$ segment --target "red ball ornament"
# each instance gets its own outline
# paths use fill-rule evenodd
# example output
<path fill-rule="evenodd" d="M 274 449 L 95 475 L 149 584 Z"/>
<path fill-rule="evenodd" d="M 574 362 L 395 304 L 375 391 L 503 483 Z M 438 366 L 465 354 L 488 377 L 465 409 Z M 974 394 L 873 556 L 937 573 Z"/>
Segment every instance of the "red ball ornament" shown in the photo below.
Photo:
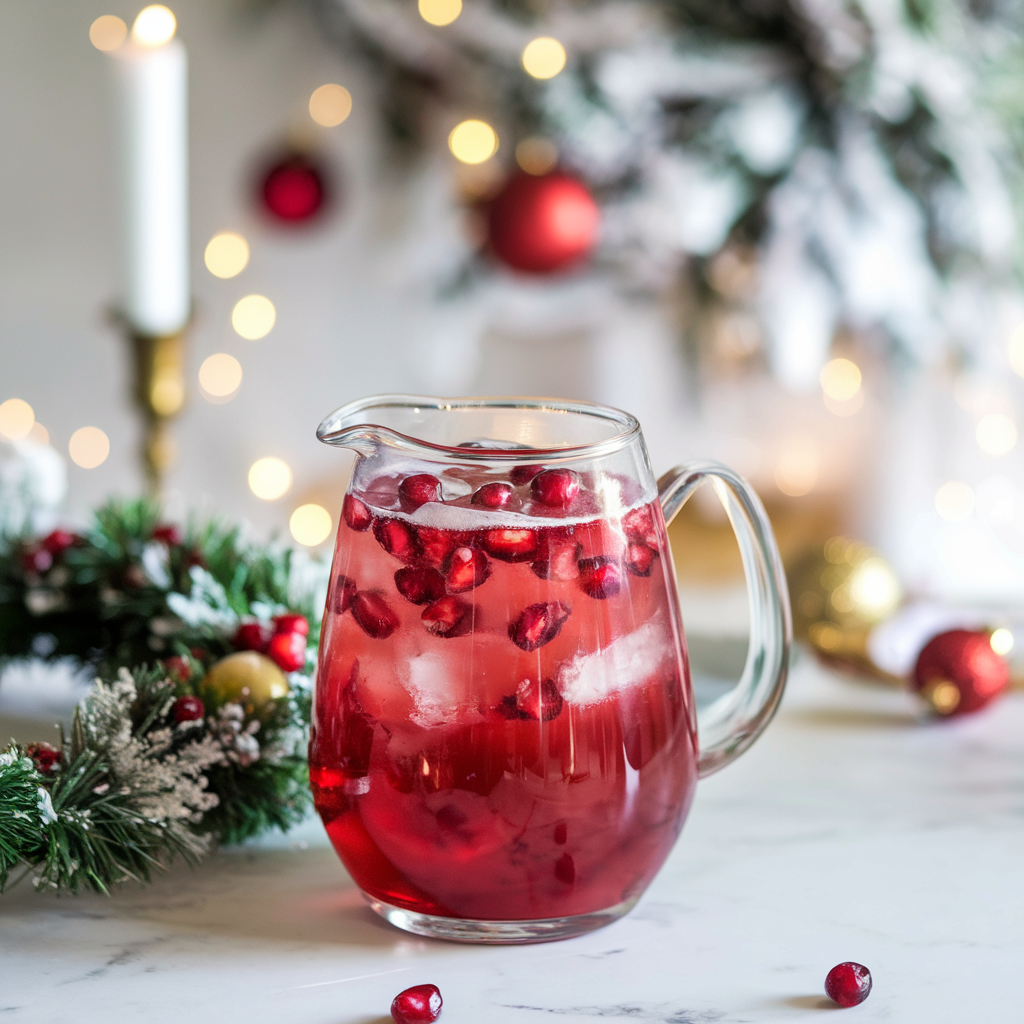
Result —
<path fill-rule="evenodd" d="M 921 651 L 914 670 L 913 688 L 922 695 L 936 713 L 946 717 L 970 713 L 978 710 L 1003 693 L 1009 685 L 1009 669 L 1005 660 L 991 648 L 989 633 L 964 630 L 953 630 L 934 637 Z"/>
<path fill-rule="evenodd" d="M 293 153 L 273 164 L 263 177 L 260 186 L 260 197 L 265 210 L 278 221 L 295 225 L 308 222 L 319 214 L 325 206 L 328 192 L 324 173 L 314 160 L 302 153 Z"/>
<path fill-rule="evenodd" d="M 266 651 L 267 656 L 284 672 L 298 671 L 305 665 L 307 644 L 307 637 L 298 631 L 289 633 L 278 633 L 272 637 Z"/>
<path fill-rule="evenodd" d="M 175 701 L 172 707 L 172 713 L 175 720 L 178 724 L 189 721 L 196 721 L 202 719 L 205 713 L 205 706 L 200 698 L 193 696 L 182 696 Z"/>
<path fill-rule="evenodd" d="M 512 175 L 489 206 L 487 239 L 492 255 L 513 269 L 534 274 L 547 274 L 576 265 L 590 254 L 596 242 L 600 217 L 598 208 L 587 186 L 575 177 L 560 170 L 539 176 L 518 172 Z"/>

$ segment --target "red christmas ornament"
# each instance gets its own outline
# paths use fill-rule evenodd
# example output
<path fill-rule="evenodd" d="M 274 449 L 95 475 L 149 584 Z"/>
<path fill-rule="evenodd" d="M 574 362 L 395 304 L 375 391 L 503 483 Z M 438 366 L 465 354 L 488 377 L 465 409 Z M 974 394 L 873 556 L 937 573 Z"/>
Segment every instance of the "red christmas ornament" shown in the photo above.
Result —
<path fill-rule="evenodd" d="M 260 652 L 265 652 L 273 634 L 269 627 L 259 622 L 246 622 L 240 624 L 233 638 L 232 643 L 236 650 L 244 651 L 248 650 Z"/>
<path fill-rule="evenodd" d="M 282 671 L 287 672 L 297 671 L 303 667 L 305 663 L 307 640 L 306 636 L 298 632 L 278 633 L 272 637 L 266 651 L 267 656 L 276 663 Z"/>
<path fill-rule="evenodd" d="M 298 633 L 304 636 L 308 636 L 309 630 L 309 625 L 308 621 L 304 616 L 293 613 L 285 613 L 274 618 L 275 633 Z"/>
<path fill-rule="evenodd" d="M 323 171 L 310 157 L 301 153 L 292 153 L 276 163 L 264 174 L 260 186 L 260 198 L 267 212 L 281 222 L 296 225 L 309 221 L 322 211 L 327 199 L 327 188 Z"/>
<path fill-rule="evenodd" d="M 67 549 L 78 544 L 81 539 L 77 534 L 58 529 L 53 531 L 41 540 L 41 546 L 55 558 L 63 554 Z"/>
<path fill-rule="evenodd" d="M 180 546 L 183 542 L 183 537 L 179 528 L 173 524 L 159 524 L 153 530 L 152 535 L 152 539 L 163 543 L 169 546 Z"/>
<path fill-rule="evenodd" d="M 513 174 L 490 204 L 488 212 L 488 242 L 492 255 L 513 269 L 534 274 L 547 274 L 568 268 L 586 258 L 595 246 L 600 218 L 598 207 L 586 185 L 577 178 L 562 171 L 555 171 L 545 175 L 535 176 L 520 172 Z"/>
<path fill-rule="evenodd" d="M 199 720 L 203 718 L 205 711 L 204 703 L 196 696 L 182 696 L 175 701 L 172 707 L 172 713 L 176 723 Z"/>
<path fill-rule="evenodd" d="M 913 686 L 939 715 L 948 717 L 977 711 L 1006 690 L 1009 683 L 1009 669 L 1005 660 L 992 649 L 989 633 L 964 630 L 953 630 L 934 637 L 921 651 L 914 671 Z"/>

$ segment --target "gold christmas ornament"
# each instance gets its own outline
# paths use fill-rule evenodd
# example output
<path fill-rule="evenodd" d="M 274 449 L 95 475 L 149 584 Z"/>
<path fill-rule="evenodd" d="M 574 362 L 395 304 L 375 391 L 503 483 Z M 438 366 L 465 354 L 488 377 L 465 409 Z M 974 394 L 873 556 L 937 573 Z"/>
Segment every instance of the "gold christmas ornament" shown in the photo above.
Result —
<path fill-rule="evenodd" d="M 252 705 L 254 710 L 260 710 L 270 702 L 285 697 L 290 690 L 286 676 L 274 662 L 262 654 L 252 651 L 244 651 L 229 655 L 214 664 L 207 673 L 202 685 L 223 701 Z"/>

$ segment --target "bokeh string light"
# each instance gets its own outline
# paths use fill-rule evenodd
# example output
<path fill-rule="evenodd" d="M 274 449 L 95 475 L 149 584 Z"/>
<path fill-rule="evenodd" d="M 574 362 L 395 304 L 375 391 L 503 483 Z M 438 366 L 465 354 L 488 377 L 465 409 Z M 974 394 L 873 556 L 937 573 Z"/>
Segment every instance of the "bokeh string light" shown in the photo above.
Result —
<path fill-rule="evenodd" d="M 453 129 L 449 137 L 449 148 L 453 155 L 460 161 L 467 164 L 479 164 L 489 159 L 496 153 L 499 143 L 498 136 L 492 127 L 482 120 L 469 119 L 462 122 Z"/>
<path fill-rule="evenodd" d="M 811 492 L 817 484 L 819 473 L 819 454 L 817 446 L 810 437 L 797 436 L 786 439 L 782 446 L 775 473 L 775 484 L 783 494 L 792 497 L 801 497 Z"/>
<path fill-rule="evenodd" d="M 90 26 L 89 35 L 90 41 L 96 49 L 105 52 L 111 52 L 119 48 L 126 39 L 128 31 L 126 23 L 119 17 L 111 15 L 104 15 L 95 19 Z"/>
<path fill-rule="evenodd" d="M 204 262 L 210 273 L 221 279 L 229 279 L 238 275 L 248 264 L 250 253 L 247 241 L 240 234 L 225 231 L 214 235 L 208 243 L 204 252 Z"/>
<path fill-rule="evenodd" d="M 9 440 L 19 440 L 29 435 L 35 421 L 34 411 L 29 403 L 19 398 L 12 398 L 0 403 L 0 435 Z"/>
<path fill-rule="evenodd" d="M 961 522 L 969 518 L 974 510 L 975 496 L 971 487 L 964 482 L 956 480 L 950 480 L 941 485 L 935 495 L 934 502 L 936 510 L 941 518 L 947 522 L 956 523 Z"/>
<path fill-rule="evenodd" d="M 250 468 L 248 475 L 249 487 L 256 496 L 266 501 L 274 501 L 284 496 L 292 486 L 292 472 L 287 463 L 276 457 L 264 457 L 256 461 Z"/>
<path fill-rule="evenodd" d="M 566 63 L 566 51 L 559 41 L 550 37 L 541 37 L 533 39 L 524 49 L 521 60 L 524 68 L 529 75 L 535 78 L 543 80 L 552 78 L 559 74 L 564 68 Z"/>
<path fill-rule="evenodd" d="M 162 5 L 152 5 L 143 9 L 135 19 L 132 29 L 132 40 L 136 45 L 146 48 L 156 48 L 167 44 L 176 34 L 176 17 L 170 9 Z"/>
<path fill-rule="evenodd" d="M 300 506 L 293 511 L 289 521 L 289 528 L 293 538 L 300 544 L 309 547 L 316 547 L 325 541 L 330 535 L 333 528 L 333 523 L 330 514 L 323 506 L 313 503 L 308 503 Z"/>
<path fill-rule="evenodd" d="M 992 456 L 1000 456 L 1009 453 L 1016 445 L 1018 438 L 1018 433 L 1015 423 L 1008 415 L 1001 413 L 991 413 L 982 417 L 977 426 L 975 434 L 978 445 L 985 454 Z"/>
<path fill-rule="evenodd" d="M 106 460 L 110 451 L 110 444 L 108 436 L 99 428 L 92 426 L 88 426 L 77 429 L 72 435 L 69 441 L 69 453 L 73 462 L 80 467 L 86 469 L 96 468 Z"/>
<path fill-rule="evenodd" d="M 308 106 L 310 115 L 314 122 L 325 127 L 335 127 L 347 119 L 352 109 L 352 98 L 348 90 L 338 84 L 331 83 L 320 86 L 311 95 Z"/>
<path fill-rule="evenodd" d="M 418 11 L 423 20 L 434 26 L 441 27 L 451 24 L 458 18 L 462 10 L 462 0 L 418 0 Z"/>
<path fill-rule="evenodd" d="M 247 340 L 258 340 L 270 333 L 276 323 L 276 311 L 272 302 L 263 295 L 253 294 L 240 299 L 234 306 L 231 318 L 233 328 L 239 335 Z"/>
<path fill-rule="evenodd" d="M 198 374 L 201 392 L 207 400 L 220 403 L 228 400 L 236 394 L 242 382 L 243 373 L 241 363 L 233 356 L 226 353 L 218 353 L 208 357 L 203 361 Z"/>
<path fill-rule="evenodd" d="M 557 164 L 559 155 L 557 146 L 548 139 L 536 137 L 528 137 L 517 144 L 515 151 L 515 156 L 518 166 L 526 173 L 537 176 L 541 176 L 553 170 Z"/>

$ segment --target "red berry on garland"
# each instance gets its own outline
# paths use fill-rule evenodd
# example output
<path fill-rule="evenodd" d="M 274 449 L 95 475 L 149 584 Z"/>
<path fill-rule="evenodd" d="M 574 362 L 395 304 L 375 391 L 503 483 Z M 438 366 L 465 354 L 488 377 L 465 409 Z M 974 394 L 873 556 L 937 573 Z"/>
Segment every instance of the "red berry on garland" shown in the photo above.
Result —
<path fill-rule="evenodd" d="M 298 633 L 304 636 L 308 636 L 309 630 L 309 624 L 307 619 L 302 615 L 291 613 L 287 613 L 277 616 L 274 620 L 275 633 Z"/>
<path fill-rule="evenodd" d="M 826 977 L 825 990 L 830 999 L 842 1007 L 851 1007 L 862 1003 L 868 996 L 872 987 L 872 978 L 869 970 L 862 965 L 854 962 L 843 962 L 832 968 Z"/>
<path fill-rule="evenodd" d="M 260 652 L 266 652 L 272 635 L 271 630 L 261 622 L 248 622 L 239 625 L 232 642 L 236 650 L 250 650 Z"/>
<path fill-rule="evenodd" d="M 204 717 L 205 709 L 203 702 L 196 696 L 182 696 L 175 701 L 172 707 L 172 715 L 177 723 L 200 720 Z"/>
<path fill-rule="evenodd" d="M 307 643 L 306 636 L 297 632 L 290 633 L 278 633 L 272 637 L 266 651 L 267 656 L 277 664 L 285 672 L 297 671 L 305 665 Z"/>
<path fill-rule="evenodd" d="M 163 543 L 169 546 L 180 546 L 183 542 L 183 536 L 179 528 L 172 524 L 160 524 L 155 527 L 152 533 L 152 539 Z"/>
<path fill-rule="evenodd" d="M 191 676 L 191 667 L 189 663 L 185 658 L 178 656 L 172 656 L 163 660 L 162 664 L 169 677 L 172 677 L 180 683 L 184 683 L 188 681 Z"/>
<path fill-rule="evenodd" d="M 488 212 L 488 242 L 492 255 L 513 269 L 534 274 L 546 274 L 565 269 L 578 263 L 590 254 L 596 242 L 600 217 L 598 208 L 586 185 L 575 177 L 559 170 L 537 177 L 519 172 L 512 175 L 490 205 Z"/>
<path fill-rule="evenodd" d="M 43 548 L 56 558 L 63 554 L 67 549 L 79 543 L 80 539 L 77 535 L 70 532 L 58 529 L 53 531 L 42 539 L 41 543 Z"/>
<path fill-rule="evenodd" d="M 305 153 L 292 153 L 273 165 L 265 174 L 260 185 L 260 195 L 264 208 L 278 221 L 294 225 L 306 222 L 315 217 L 323 208 L 327 197 L 325 179 L 321 169 Z"/>
<path fill-rule="evenodd" d="M 434 984 L 424 984 L 409 988 L 399 993 L 394 999 L 391 1005 L 391 1014 L 396 1024 L 432 1024 L 440 1015 L 443 1001 L 439 989 Z"/>
<path fill-rule="evenodd" d="M 50 775 L 60 768 L 63 757 L 62 752 L 51 745 L 44 742 L 38 742 L 28 745 L 25 752 L 33 761 L 38 771 L 45 775 Z"/>
<path fill-rule="evenodd" d="M 45 548 L 38 545 L 32 545 L 25 550 L 20 558 L 24 572 L 42 575 L 47 572 L 53 565 L 53 555 Z"/>
<path fill-rule="evenodd" d="M 1003 693 L 1009 685 L 1009 671 L 1006 661 L 992 649 L 989 633 L 964 630 L 953 630 L 934 637 L 921 651 L 914 671 L 913 688 L 921 694 L 935 712 L 946 717 L 970 713 L 978 710 Z"/>

